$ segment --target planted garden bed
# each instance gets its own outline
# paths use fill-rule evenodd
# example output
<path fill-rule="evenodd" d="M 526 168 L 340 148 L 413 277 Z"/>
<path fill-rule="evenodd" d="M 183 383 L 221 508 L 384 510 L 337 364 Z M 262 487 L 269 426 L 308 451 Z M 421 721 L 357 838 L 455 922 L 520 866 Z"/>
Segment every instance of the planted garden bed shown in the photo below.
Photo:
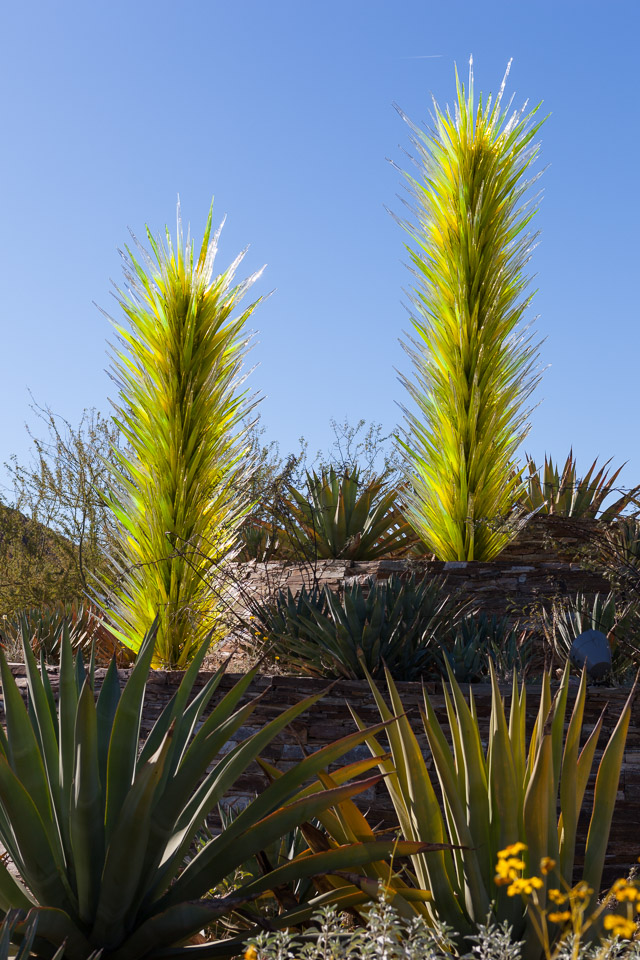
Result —
<path fill-rule="evenodd" d="M 247 702 L 259 693 L 263 695 L 248 724 L 240 729 L 224 749 L 229 749 L 304 697 L 326 690 L 323 697 L 264 750 L 264 758 L 284 770 L 308 754 L 355 730 L 351 707 L 367 725 L 379 722 L 379 715 L 367 682 L 339 681 L 332 685 L 326 681 L 313 678 L 257 675 L 242 702 Z M 636 839 L 640 816 L 640 698 L 636 698 L 633 705 L 603 878 L 606 886 L 630 871 L 640 854 L 640 840 Z M 594 771 L 629 694 L 629 688 L 589 686 L 586 700 L 582 738 L 590 734 L 604 710 L 605 714 L 594 765 Z M 141 736 L 146 737 L 163 709 L 175 693 L 183 676 L 182 671 L 152 671 L 147 684 Z M 394 813 L 386 788 L 381 782 L 358 799 L 359 806 L 368 811 L 369 824 L 395 825 Z M 420 715 L 423 706 L 422 685 L 418 683 L 397 683 L 401 699 L 412 727 L 426 756 L 428 752 Z M 254 765 L 238 779 L 227 799 L 229 805 L 242 806 L 265 788 L 265 775 Z M 592 775 L 585 796 L 584 809 L 579 828 L 576 867 L 581 866 L 593 795 L 594 779 Z M 491 701 L 490 684 L 472 684 L 469 688 L 472 692 L 481 722 L 487 730 Z M 440 722 L 446 730 L 446 710 L 441 683 L 429 682 L 425 686 Z M 527 730 L 531 732 L 538 708 L 540 684 L 528 684 L 527 689 Z M 222 680 L 213 705 L 239 680 L 239 675 L 227 674 Z M 14 664 L 11 669 L 26 699 L 26 678 L 24 664 Z M 193 687 L 195 692 L 201 690 L 211 675 L 202 671 Z M 58 689 L 58 669 L 51 667 L 48 671 L 55 696 Z M 578 685 L 572 681 L 568 698 L 567 723 Z M 368 748 L 361 746 L 343 761 L 369 756 Z M 105 670 L 96 670 L 96 686 L 100 688 Z M 506 684 L 503 689 L 506 704 L 510 704 L 511 688 Z M 131 671 L 122 669 L 119 674 L 122 685 Z"/>

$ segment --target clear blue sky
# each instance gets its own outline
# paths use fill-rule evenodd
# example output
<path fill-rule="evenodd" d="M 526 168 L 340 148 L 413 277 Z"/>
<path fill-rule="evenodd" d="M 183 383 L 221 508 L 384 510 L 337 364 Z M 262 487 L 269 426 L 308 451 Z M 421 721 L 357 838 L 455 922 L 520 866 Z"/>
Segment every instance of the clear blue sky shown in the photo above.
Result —
<path fill-rule="evenodd" d="M 538 290 L 534 304 L 545 372 L 526 450 L 564 458 L 572 444 L 582 467 L 597 455 L 629 461 L 624 482 L 640 482 L 638 387 L 639 157 L 638 44 L 640 8 L 636 0 L 602 2 L 420 2 L 416 0 L 181 0 L 101 0 L 3 3 L 0 15 L 3 224 L 0 246 L 2 348 L 0 461 L 28 452 L 29 393 L 75 424 L 87 405 L 108 411 L 107 323 L 91 301 L 111 311 L 110 280 L 120 281 L 119 247 L 148 223 L 155 233 L 174 221 L 177 194 L 195 235 L 200 235 L 212 195 L 216 219 L 228 214 L 220 255 L 221 268 L 249 243 L 246 272 L 268 264 L 257 293 L 276 292 L 253 316 L 259 336 L 250 386 L 267 397 L 260 408 L 267 433 L 286 453 L 303 433 L 313 449 L 328 444 L 330 417 L 375 420 L 392 429 L 405 397 L 393 367 L 409 368 L 397 340 L 408 326 L 402 291 L 409 281 L 402 232 L 383 207 L 400 210 L 401 179 L 385 157 L 402 165 L 409 132 L 391 105 L 395 100 L 414 121 L 428 120 L 432 93 L 441 104 L 454 97 L 454 61 L 464 75 L 473 52 L 477 89 L 497 91 L 508 59 L 514 58 L 508 89 L 517 104 L 541 101 L 551 115 L 541 134 L 545 197 L 536 224 L 543 234 L 532 264 Z"/>

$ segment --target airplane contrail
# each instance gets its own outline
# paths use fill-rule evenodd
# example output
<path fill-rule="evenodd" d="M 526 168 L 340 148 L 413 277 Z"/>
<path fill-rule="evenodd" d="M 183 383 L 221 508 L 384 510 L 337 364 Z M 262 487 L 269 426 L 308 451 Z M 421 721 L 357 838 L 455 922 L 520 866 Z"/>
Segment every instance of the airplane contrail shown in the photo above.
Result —
<path fill-rule="evenodd" d="M 399 59 L 431 59 L 440 58 L 444 55 L 439 54 L 437 55 L 424 55 L 412 56 L 402 57 Z"/>

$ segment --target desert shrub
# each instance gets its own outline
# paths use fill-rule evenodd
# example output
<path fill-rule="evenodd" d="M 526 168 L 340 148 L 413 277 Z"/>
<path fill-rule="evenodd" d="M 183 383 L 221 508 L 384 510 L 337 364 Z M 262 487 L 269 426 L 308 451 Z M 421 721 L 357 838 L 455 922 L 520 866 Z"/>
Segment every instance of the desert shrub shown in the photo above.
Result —
<path fill-rule="evenodd" d="M 110 554 L 114 541 L 116 521 L 104 498 L 108 488 L 109 463 L 113 462 L 119 441 L 118 430 L 95 409 L 85 410 L 77 428 L 47 409 L 34 406 L 34 411 L 45 428 L 41 436 L 30 430 L 34 453 L 31 459 L 21 464 L 15 456 L 7 466 L 13 483 L 11 502 L 0 505 L 0 613 L 10 618 L 24 609 L 84 601 L 98 579 L 106 577 L 111 569 Z"/>

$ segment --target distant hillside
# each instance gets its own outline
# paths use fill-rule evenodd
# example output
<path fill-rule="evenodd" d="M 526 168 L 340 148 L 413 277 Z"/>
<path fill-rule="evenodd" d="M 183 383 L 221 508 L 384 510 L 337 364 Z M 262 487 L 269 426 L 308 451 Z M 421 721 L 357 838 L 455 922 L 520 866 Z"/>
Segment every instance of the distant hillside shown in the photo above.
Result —
<path fill-rule="evenodd" d="M 81 575 L 79 551 L 77 545 L 44 524 L 25 515 L 15 508 L 0 504 L 0 616 L 10 616 L 19 610 L 27 607 L 81 599 L 84 594 L 83 579 Z"/>

